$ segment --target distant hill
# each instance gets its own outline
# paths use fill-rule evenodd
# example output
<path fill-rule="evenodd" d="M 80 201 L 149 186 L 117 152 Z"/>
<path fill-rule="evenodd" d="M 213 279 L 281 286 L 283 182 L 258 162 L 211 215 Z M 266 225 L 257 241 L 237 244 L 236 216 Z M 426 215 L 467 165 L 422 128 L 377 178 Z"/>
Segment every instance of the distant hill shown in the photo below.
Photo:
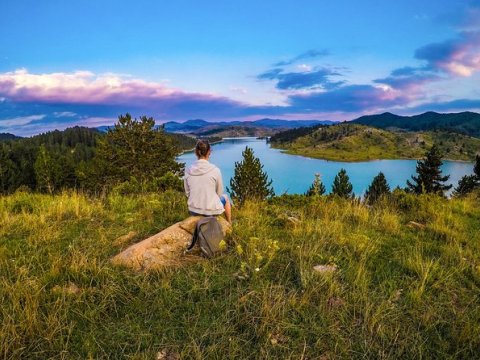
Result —
<path fill-rule="evenodd" d="M 4 141 L 13 140 L 21 139 L 21 137 L 15 135 L 10 133 L 0 133 L 0 141 Z"/>
<path fill-rule="evenodd" d="M 360 161 L 378 159 L 414 159 L 423 157 L 425 153 L 434 143 L 438 144 L 446 159 L 459 160 L 472 160 L 480 150 L 480 139 L 461 134 L 441 130 L 416 132 L 404 132 L 390 131 L 348 122 L 326 127 L 319 127 L 307 129 L 303 132 L 286 131 L 273 136 L 270 141 L 274 147 L 285 149 L 289 153 L 318 158 L 340 161 Z"/>
<path fill-rule="evenodd" d="M 274 135 L 277 132 L 281 131 L 281 129 L 275 129 L 263 127 L 243 126 L 212 126 L 196 131 L 195 134 L 200 137 L 209 137 L 213 136 L 221 138 L 230 137 L 262 137 Z"/>
<path fill-rule="evenodd" d="M 473 112 L 447 113 L 426 112 L 422 114 L 411 116 L 400 116 L 387 112 L 382 114 L 363 116 L 350 122 L 354 123 L 376 127 L 385 129 L 394 128 L 411 131 L 430 130 L 444 130 L 477 137 L 480 137 L 480 114 Z"/>
<path fill-rule="evenodd" d="M 335 123 L 335 122 L 327 120 L 289 120 L 265 118 L 253 121 L 211 122 L 199 119 L 186 121 L 182 123 L 172 121 L 163 124 L 164 128 L 167 132 L 173 132 L 194 133 L 199 134 L 207 131 L 224 127 L 232 128 L 234 126 L 245 128 L 249 127 L 252 128 L 275 129 L 289 129 L 301 127 L 307 127 L 320 124 L 324 124 L 329 125 Z"/>

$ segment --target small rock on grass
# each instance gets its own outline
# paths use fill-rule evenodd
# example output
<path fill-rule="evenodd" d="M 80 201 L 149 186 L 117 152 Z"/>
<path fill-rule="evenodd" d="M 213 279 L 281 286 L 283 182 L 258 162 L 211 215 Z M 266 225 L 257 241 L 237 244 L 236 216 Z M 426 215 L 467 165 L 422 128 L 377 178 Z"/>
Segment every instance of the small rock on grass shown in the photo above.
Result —
<path fill-rule="evenodd" d="M 413 221 L 410 221 L 407 225 L 408 227 L 417 229 L 421 230 L 425 229 L 426 225 Z"/>
<path fill-rule="evenodd" d="M 75 284 L 71 282 L 69 282 L 68 285 L 62 287 L 58 285 L 57 285 L 52 288 L 52 292 L 59 294 L 60 293 L 64 293 L 70 295 L 76 295 L 80 293 L 81 291 L 81 289 Z"/>
<path fill-rule="evenodd" d="M 178 360 L 180 359 L 180 355 L 176 352 L 171 350 L 165 349 L 163 349 L 156 354 L 156 360 Z"/>
<path fill-rule="evenodd" d="M 335 265 L 317 265 L 313 267 L 313 269 L 315 272 L 323 274 L 328 273 L 332 273 L 336 271 L 337 270 L 337 266 Z"/>

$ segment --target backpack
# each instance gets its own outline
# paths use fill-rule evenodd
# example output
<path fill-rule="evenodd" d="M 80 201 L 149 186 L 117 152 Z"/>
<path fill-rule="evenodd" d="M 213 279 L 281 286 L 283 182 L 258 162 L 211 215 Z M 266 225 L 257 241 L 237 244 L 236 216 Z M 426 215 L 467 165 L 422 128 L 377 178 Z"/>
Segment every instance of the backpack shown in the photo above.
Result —
<path fill-rule="evenodd" d="M 204 217 L 197 222 L 190 246 L 187 249 L 189 252 L 197 242 L 204 256 L 211 258 L 221 251 L 220 242 L 223 240 L 224 236 L 221 226 L 215 216 L 207 216 L 209 217 Z"/>

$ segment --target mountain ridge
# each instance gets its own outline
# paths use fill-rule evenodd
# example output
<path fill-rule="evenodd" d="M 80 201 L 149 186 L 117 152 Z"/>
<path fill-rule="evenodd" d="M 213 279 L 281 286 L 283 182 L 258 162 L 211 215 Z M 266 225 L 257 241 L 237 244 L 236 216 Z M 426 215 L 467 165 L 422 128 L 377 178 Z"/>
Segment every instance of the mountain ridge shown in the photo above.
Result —
<path fill-rule="evenodd" d="M 350 121 L 348 123 L 360 124 L 384 129 L 395 128 L 410 131 L 444 130 L 472 136 L 476 137 L 480 137 L 480 114 L 475 112 L 468 111 L 456 113 L 439 113 L 432 111 L 419 114 L 408 116 L 397 115 L 389 112 L 371 115 L 365 115 Z"/>

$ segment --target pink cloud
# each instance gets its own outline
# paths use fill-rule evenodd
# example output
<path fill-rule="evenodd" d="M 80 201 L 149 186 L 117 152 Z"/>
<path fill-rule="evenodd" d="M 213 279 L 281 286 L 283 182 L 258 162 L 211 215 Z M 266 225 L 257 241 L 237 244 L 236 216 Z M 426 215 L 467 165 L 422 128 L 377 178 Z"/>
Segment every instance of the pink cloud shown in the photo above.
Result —
<path fill-rule="evenodd" d="M 418 49 L 415 54 L 416 58 L 427 61 L 428 65 L 431 69 L 443 71 L 452 75 L 466 77 L 470 76 L 475 72 L 480 70 L 480 31 L 464 31 L 459 34 L 458 38 L 449 40 L 439 43 L 435 43 L 424 46 Z"/>
<path fill-rule="evenodd" d="M 161 102 L 167 102 L 172 105 L 185 101 L 222 101 L 233 104 L 234 102 L 225 98 L 208 94 L 186 93 L 177 89 L 167 87 L 163 84 L 112 74 L 95 74 L 89 71 L 77 71 L 70 73 L 33 74 L 24 69 L 0 74 L 0 95 L 16 102 L 29 102 L 63 104 L 86 104 L 119 105 L 129 104 L 142 106 L 143 105 Z"/>

